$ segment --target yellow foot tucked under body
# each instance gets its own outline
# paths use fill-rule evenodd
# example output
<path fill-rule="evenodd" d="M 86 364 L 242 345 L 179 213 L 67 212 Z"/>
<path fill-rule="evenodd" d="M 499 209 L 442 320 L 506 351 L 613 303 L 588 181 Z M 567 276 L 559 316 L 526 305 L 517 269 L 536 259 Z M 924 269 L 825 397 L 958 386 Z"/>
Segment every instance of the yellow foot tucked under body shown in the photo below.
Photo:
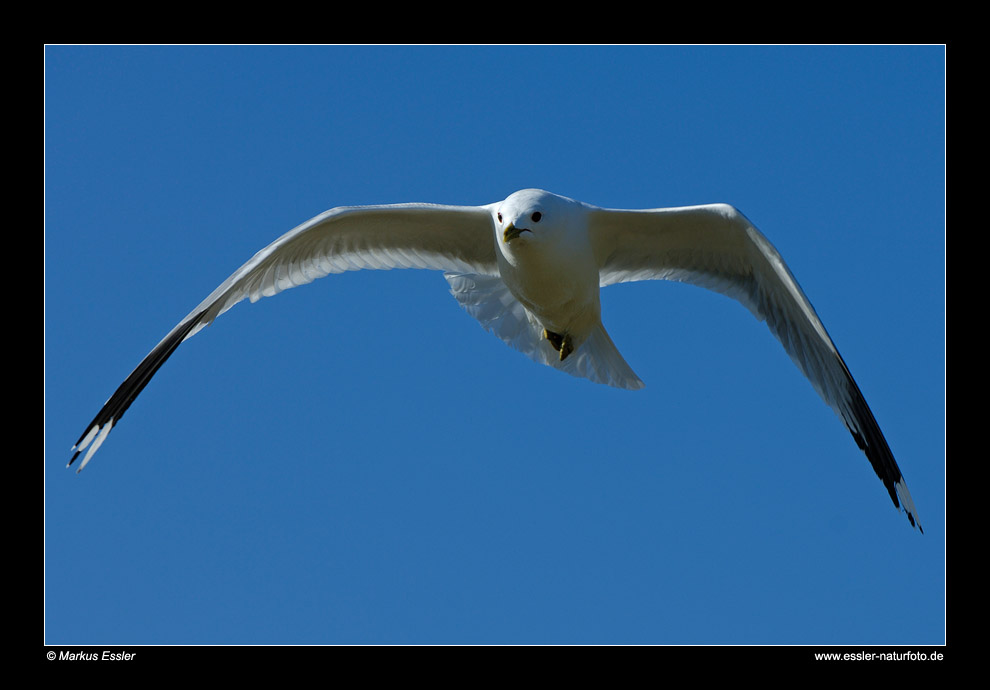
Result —
<path fill-rule="evenodd" d="M 565 360 L 568 355 L 572 353 L 574 349 L 570 336 L 566 334 L 562 335 L 557 333 L 551 332 L 544 328 L 543 335 L 560 354 L 560 361 Z"/>

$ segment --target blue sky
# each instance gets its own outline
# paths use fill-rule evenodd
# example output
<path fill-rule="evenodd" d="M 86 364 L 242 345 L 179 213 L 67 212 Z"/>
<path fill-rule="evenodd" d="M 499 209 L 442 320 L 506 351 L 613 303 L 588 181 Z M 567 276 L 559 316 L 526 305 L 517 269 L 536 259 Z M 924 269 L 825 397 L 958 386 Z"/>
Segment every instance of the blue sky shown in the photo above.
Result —
<path fill-rule="evenodd" d="M 53 644 L 611 643 L 680 644 L 941 644 L 945 638 L 945 50 L 936 47 L 53 47 L 45 49 L 45 642 Z M 333 276 L 256 304 L 240 304 L 180 348 L 138 399 L 82 474 L 65 469 L 71 445 L 116 386 L 173 325 L 254 252 L 297 224 L 333 206 L 411 201 L 480 205 L 535 186 L 602 206 L 632 209 L 726 201 L 737 206 L 776 245 L 822 318 L 880 423 L 914 497 L 926 534 L 912 530 L 837 417 L 817 397 L 768 330 L 737 303 L 695 287 L 659 282 L 613 286 L 603 291 L 603 318 L 611 336 L 647 388 L 638 392 L 608 389 L 537 365 L 488 334 L 455 303 L 441 274 L 419 271 L 359 272 Z"/>

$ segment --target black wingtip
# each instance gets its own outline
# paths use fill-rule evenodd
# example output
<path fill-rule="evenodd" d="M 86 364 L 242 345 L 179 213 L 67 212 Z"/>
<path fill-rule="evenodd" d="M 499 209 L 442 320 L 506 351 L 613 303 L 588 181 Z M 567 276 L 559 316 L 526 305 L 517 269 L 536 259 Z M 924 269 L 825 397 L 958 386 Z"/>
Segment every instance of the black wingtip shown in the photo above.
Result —
<path fill-rule="evenodd" d="M 846 376 L 847 389 L 851 404 L 850 408 L 855 424 L 843 417 L 858 447 L 865 453 L 877 476 L 883 483 L 895 507 L 905 512 L 912 527 L 924 533 L 920 523 L 916 520 L 914 504 L 892 452 L 881 430 L 860 389 L 853 379 L 843 360 L 838 357 Z"/>
<path fill-rule="evenodd" d="M 79 447 L 67 465 L 71 466 L 81 452 L 94 442 L 98 446 L 158 370 L 203 318 L 207 311 L 203 310 L 178 326 L 149 353 L 116 390 L 87 428 L 74 447 Z M 84 466 L 95 450 L 91 448 L 83 462 Z"/>
<path fill-rule="evenodd" d="M 917 522 L 915 518 L 911 513 L 907 513 L 910 522 L 912 526 L 917 528 L 921 534 L 924 534 L 924 531 L 922 527 L 919 522 Z"/>

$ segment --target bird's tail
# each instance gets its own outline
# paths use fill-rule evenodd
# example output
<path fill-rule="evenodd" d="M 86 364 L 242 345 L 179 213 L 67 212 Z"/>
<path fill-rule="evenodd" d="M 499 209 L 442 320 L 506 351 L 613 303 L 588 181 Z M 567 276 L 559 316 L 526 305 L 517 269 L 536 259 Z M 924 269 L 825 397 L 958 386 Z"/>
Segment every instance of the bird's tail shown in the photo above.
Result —
<path fill-rule="evenodd" d="M 543 326 L 511 293 L 500 277 L 474 274 L 446 273 L 445 277 L 450 285 L 452 294 L 466 311 L 480 322 L 484 328 L 534 360 L 574 376 L 586 378 L 594 382 L 626 389 L 640 389 L 645 385 L 626 362 L 601 324 L 597 325 L 583 343 L 579 344 L 576 350 L 561 362 L 559 353 L 543 335 Z"/>

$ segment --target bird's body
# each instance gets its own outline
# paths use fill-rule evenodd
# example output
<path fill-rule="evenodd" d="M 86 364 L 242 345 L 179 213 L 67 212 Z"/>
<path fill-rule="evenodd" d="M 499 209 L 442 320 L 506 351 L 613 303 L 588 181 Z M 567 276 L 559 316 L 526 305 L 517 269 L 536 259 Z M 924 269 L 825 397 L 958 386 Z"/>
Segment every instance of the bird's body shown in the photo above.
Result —
<path fill-rule="evenodd" d="M 252 257 L 167 334 L 114 393 L 78 440 L 70 466 L 83 451 L 82 470 L 128 407 L 177 346 L 245 297 L 253 301 L 333 273 L 361 269 L 418 268 L 442 270 L 457 301 L 490 332 L 536 361 L 580 377 L 619 388 L 638 389 L 644 385 L 623 358 L 602 325 L 600 288 L 618 282 L 659 279 L 689 282 L 734 297 L 766 323 L 827 404 L 836 411 L 884 483 L 895 506 L 903 508 L 912 524 L 918 527 L 914 505 L 895 460 L 867 404 L 816 313 L 774 247 L 740 212 L 724 204 L 636 211 L 605 209 L 535 189 L 525 189 L 486 206 L 451 206 L 416 204 L 334 208 L 295 228 Z"/>
<path fill-rule="evenodd" d="M 514 297 L 539 321 L 547 332 L 568 340 L 574 349 L 578 349 L 601 323 L 599 269 L 588 235 L 587 218 L 580 203 L 532 190 L 525 190 L 509 197 L 494 215 L 500 277 Z"/>

